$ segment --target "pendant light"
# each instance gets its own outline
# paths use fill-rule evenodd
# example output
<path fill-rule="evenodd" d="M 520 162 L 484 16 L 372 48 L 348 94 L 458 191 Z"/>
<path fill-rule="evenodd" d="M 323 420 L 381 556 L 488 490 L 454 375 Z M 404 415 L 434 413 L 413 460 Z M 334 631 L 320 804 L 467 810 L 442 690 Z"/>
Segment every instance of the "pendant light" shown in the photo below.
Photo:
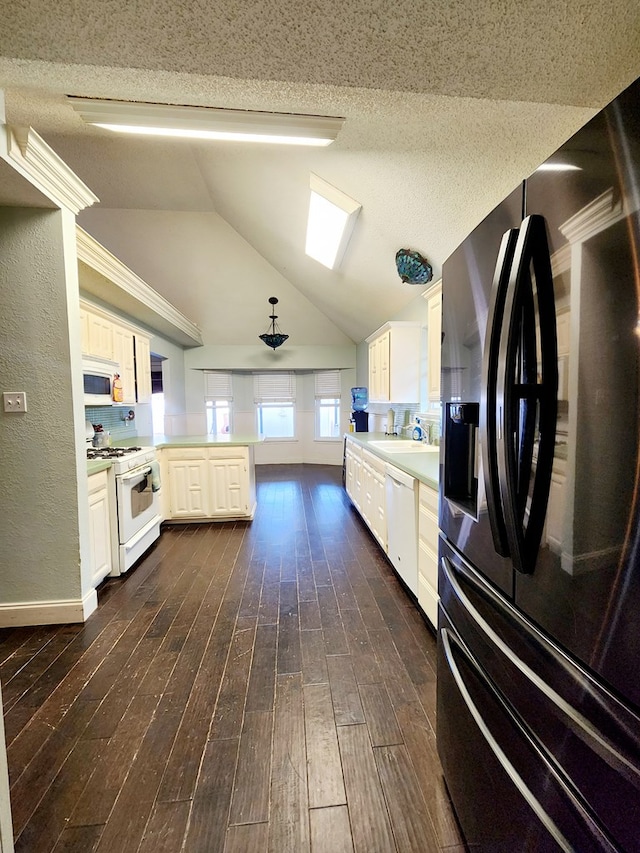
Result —
<path fill-rule="evenodd" d="M 287 334 L 282 333 L 276 323 L 277 315 L 275 315 L 275 306 L 278 302 L 278 298 L 271 296 L 268 301 L 272 307 L 272 313 L 270 314 L 271 324 L 270 328 L 263 334 L 258 337 L 268 346 L 274 350 L 283 344 L 289 337 Z"/>

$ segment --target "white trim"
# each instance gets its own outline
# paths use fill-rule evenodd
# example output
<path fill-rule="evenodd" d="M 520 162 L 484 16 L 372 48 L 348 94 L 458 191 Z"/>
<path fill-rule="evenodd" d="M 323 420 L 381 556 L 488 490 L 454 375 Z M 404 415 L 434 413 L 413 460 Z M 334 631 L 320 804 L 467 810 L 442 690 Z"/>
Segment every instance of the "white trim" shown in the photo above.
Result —
<path fill-rule="evenodd" d="M 180 343 L 190 346 L 201 346 L 203 342 L 200 329 L 177 309 L 84 230 L 80 226 L 76 226 L 76 238 L 78 259 L 113 283 L 128 295 L 144 305 L 181 333 L 178 339 Z M 182 339 L 185 335 L 187 340 Z"/>
<path fill-rule="evenodd" d="M 61 207 L 67 208 L 76 214 L 99 201 L 97 197 L 31 127 L 7 127 L 8 156 L 32 182 L 40 187 L 48 197 Z"/>
<path fill-rule="evenodd" d="M 619 562 L 623 549 L 623 545 L 620 545 L 576 555 L 572 555 L 564 550 L 561 555 L 561 568 L 568 574 L 572 576 L 578 576 L 595 571 L 599 571 L 604 569 Z"/>
<path fill-rule="evenodd" d="M 24 602 L 16 603 L 0 604 L 0 627 L 17 627 L 37 625 L 79 623 L 85 622 L 88 617 L 97 607 L 97 594 L 95 589 L 91 589 L 82 599 Z"/>
<path fill-rule="evenodd" d="M 613 188 L 610 188 L 590 202 L 565 222 L 558 227 L 561 232 L 570 243 L 583 242 L 605 229 L 610 227 L 628 212 L 624 210 L 622 200 L 615 197 Z"/>
<path fill-rule="evenodd" d="M 370 343 L 382 334 L 395 328 L 425 328 L 421 323 L 413 321 L 388 321 L 365 339 L 366 343 Z"/>
<path fill-rule="evenodd" d="M 555 278 L 561 274 L 570 270 L 571 266 L 571 243 L 565 243 L 557 250 L 551 256 L 552 277 Z"/>

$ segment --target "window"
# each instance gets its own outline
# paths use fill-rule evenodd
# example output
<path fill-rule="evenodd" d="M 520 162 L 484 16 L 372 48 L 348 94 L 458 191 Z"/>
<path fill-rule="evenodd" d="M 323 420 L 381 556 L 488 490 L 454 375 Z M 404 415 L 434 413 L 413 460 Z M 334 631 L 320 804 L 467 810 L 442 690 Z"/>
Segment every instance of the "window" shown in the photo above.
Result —
<path fill-rule="evenodd" d="M 262 434 L 267 438 L 288 439 L 295 438 L 295 406 L 296 378 L 294 373 L 290 372 L 254 373 L 254 399 L 256 404 L 258 432 Z"/>
<path fill-rule="evenodd" d="M 152 422 L 154 435 L 165 433 L 164 420 L 164 414 L 165 406 L 164 395 L 162 392 L 158 393 L 154 392 L 152 395 Z"/>
<path fill-rule="evenodd" d="M 231 405 L 233 398 L 231 376 L 231 372 L 222 372 L 206 371 L 205 376 L 205 395 L 207 426 L 208 434 L 220 435 L 229 434 L 231 430 Z"/>
<path fill-rule="evenodd" d="M 316 439 L 340 438 L 340 401 L 341 393 L 340 370 L 324 371 L 315 373 Z"/>

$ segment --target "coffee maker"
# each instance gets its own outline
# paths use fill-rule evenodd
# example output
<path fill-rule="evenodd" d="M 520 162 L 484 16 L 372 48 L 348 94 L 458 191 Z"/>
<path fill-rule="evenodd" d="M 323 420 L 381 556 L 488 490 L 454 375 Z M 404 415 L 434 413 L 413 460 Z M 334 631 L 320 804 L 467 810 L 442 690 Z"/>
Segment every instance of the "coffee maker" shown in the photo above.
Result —
<path fill-rule="evenodd" d="M 368 405 L 368 391 L 366 387 L 351 387 L 352 405 L 351 422 L 353 425 L 353 431 L 358 432 L 368 432 L 368 413 L 366 409 Z"/>

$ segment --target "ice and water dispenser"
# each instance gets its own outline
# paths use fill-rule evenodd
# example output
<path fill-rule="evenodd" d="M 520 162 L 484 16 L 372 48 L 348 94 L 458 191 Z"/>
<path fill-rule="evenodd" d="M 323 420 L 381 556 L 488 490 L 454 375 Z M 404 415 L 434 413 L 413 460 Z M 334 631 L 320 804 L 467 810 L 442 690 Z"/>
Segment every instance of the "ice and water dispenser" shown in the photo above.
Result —
<path fill-rule="evenodd" d="M 478 444 L 479 406 L 478 402 L 448 402 L 445 407 L 445 423 L 444 496 L 472 517 L 477 518 L 478 472 Z"/>
<path fill-rule="evenodd" d="M 368 404 L 368 391 L 366 387 L 351 387 L 352 405 L 351 422 L 353 423 L 355 432 L 368 432 L 368 412 L 366 411 Z"/>

